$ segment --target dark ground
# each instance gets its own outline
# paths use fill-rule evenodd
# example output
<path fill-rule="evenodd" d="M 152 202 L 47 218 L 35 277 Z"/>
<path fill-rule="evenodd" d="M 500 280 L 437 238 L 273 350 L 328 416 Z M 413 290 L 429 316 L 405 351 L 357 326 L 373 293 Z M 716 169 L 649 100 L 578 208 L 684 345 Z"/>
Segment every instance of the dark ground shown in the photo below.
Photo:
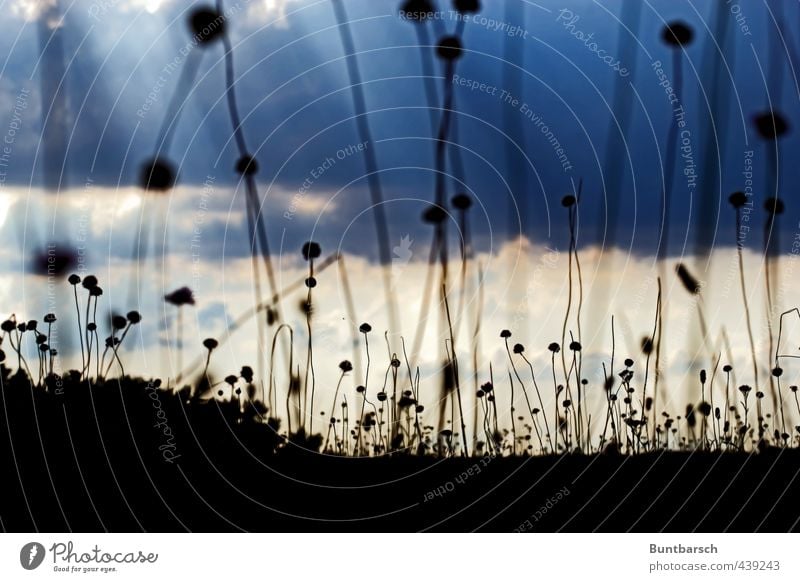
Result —
<path fill-rule="evenodd" d="M 159 390 L 157 406 L 143 384 L 110 382 L 92 389 L 70 382 L 62 395 L 36 390 L 9 378 L 4 369 L 0 412 L 0 518 L 5 531 L 344 531 L 627 531 L 796 531 L 800 517 L 800 450 L 766 451 L 759 454 L 655 453 L 634 457 L 577 455 L 531 458 L 442 459 L 402 455 L 380 458 L 335 458 L 302 451 L 293 445 L 276 455 L 274 433 L 263 425 L 236 422 L 236 414 L 214 403 L 186 405 L 177 397 Z M 165 460 L 164 450 L 177 456 L 171 463 Z M 170 440 L 164 432 L 165 425 L 175 435 Z"/>

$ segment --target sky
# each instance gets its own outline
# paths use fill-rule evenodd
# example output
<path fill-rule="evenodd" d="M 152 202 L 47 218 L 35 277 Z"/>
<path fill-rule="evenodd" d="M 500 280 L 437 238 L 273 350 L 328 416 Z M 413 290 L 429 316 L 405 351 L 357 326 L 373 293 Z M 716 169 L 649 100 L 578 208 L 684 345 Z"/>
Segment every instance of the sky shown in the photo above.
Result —
<path fill-rule="evenodd" d="M 777 244 L 776 281 L 786 287 L 771 317 L 794 306 L 790 285 L 798 227 L 797 175 L 787 164 L 798 147 L 795 115 L 799 86 L 791 63 L 800 42 L 791 24 L 800 16 L 797 3 L 625 0 L 608 5 L 590 0 L 484 2 L 484 10 L 464 24 L 464 53 L 450 78 L 395 1 L 345 2 L 358 57 L 372 139 L 366 142 L 357 130 L 346 60 L 330 1 L 228 0 L 225 4 L 235 66 L 235 89 L 245 137 L 259 165 L 258 192 L 281 288 L 306 277 L 300 245 L 313 238 L 328 253 L 343 252 L 357 315 L 351 322 L 340 265 L 318 276 L 319 365 L 332 369 L 351 352 L 351 330 L 363 319 L 382 331 L 387 325 L 364 149 L 376 154 L 388 218 L 393 292 L 401 306 L 404 338 L 419 318 L 432 231 L 420 218 L 433 199 L 437 169 L 431 120 L 439 120 L 446 86 L 453 92 L 453 135 L 445 174 L 447 197 L 466 191 L 474 201 L 468 223 L 474 255 L 468 270 L 465 314 L 479 305 L 475 284 L 480 266 L 484 277 L 482 349 L 504 369 L 499 329 L 508 327 L 538 354 L 550 341 L 559 341 L 568 294 L 569 228 L 562 197 L 581 188 L 576 234 L 585 285 L 584 339 L 597 383 L 608 348 L 613 314 L 622 347 L 639 360 L 641 339 L 652 329 L 658 276 L 662 276 L 670 333 L 687 341 L 672 341 L 667 366 L 681 387 L 721 349 L 700 342 L 695 305 L 673 276 L 675 264 L 684 261 L 705 284 L 702 303 L 716 338 L 724 326 L 737 360 L 749 356 L 735 249 L 736 227 L 727 196 L 746 187 L 752 207 L 743 236 L 747 290 L 757 320 L 764 321 L 763 201 L 777 193 L 787 208 L 771 235 Z M 0 185 L 0 300 L 6 312 L 29 318 L 57 310 L 64 331 L 74 327 L 69 286 L 31 273 L 31 256 L 52 244 L 79 251 L 81 274 L 96 273 L 105 289 L 105 308 L 121 313 L 138 306 L 146 319 L 126 352 L 134 370 L 175 370 L 199 355 L 202 337 L 218 336 L 253 303 L 253 282 L 244 188 L 233 168 L 238 157 L 227 107 L 223 44 L 194 48 L 186 20 L 192 4 L 167 0 L 8 0 L 0 43 L 0 132 L 4 140 Z M 177 167 L 177 186 L 167 194 L 144 193 L 138 182 L 142 163 L 158 152 Z M 214 365 L 220 374 L 258 359 L 253 321 L 235 333 Z M 198 70 L 166 148 L 159 139 L 182 74 L 194 62 Z M 790 128 L 777 147 L 757 134 L 752 118 L 771 107 L 784 113 Z M 668 259 L 657 258 L 663 180 L 673 181 Z M 194 289 L 197 304 L 186 308 L 183 332 L 176 333 L 177 311 L 160 298 L 184 284 Z M 425 27 L 431 43 L 458 25 L 450 3 L 439 1 L 440 14 Z M 660 38 L 665 22 L 684 21 L 694 32 L 693 41 L 679 50 Z M 432 317 L 421 362 L 432 375 L 443 339 Z M 302 342 L 304 322 L 297 293 L 285 300 L 285 310 Z M 671 122 L 681 123 L 674 163 L 669 168 L 668 135 Z M 64 358 L 77 358 L 78 348 L 62 330 Z M 456 345 L 468 356 L 468 314 Z M 144 242 L 144 259 L 132 261 L 137 232 Z M 454 234 L 451 272 L 461 268 Z M 767 345 L 768 331 L 758 326 L 757 345 Z M 454 283 L 450 297 L 459 306 L 460 288 Z M 578 331 L 573 306 L 569 331 Z M 670 103 L 670 91 L 680 91 L 680 100 Z M 436 100 L 429 103 L 427 81 Z"/>

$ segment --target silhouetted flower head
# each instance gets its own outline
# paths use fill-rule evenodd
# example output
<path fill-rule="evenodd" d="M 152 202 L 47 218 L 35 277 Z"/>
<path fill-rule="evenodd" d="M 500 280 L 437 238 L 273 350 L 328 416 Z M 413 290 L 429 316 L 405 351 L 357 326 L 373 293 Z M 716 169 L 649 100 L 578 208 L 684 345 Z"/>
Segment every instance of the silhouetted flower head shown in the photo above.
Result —
<path fill-rule="evenodd" d="M 463 51 L 460 39 L 456 36 L 446 36 L 441 39 L 437 47 L 437 55 L 444 60 L 449 61 L 453 61 L 461 57 Z"/>
<path fill-rule="evenodd" d="M 76 274 L 71 274 L 68 279 L 69 284 L 73 285 L 73 286 L 77 285 L 81 283 L 81 277 Z"/>
<path fill-rule="evenodd" d="M 127 318 L 121 315 L 113 315 L 111 319 L 112 329 L 119 330 L 125 328 L 128 322 Z"/>
<path fill-rule="evenodd" d="M 512 334 L 511 333 L 509 330 L 502 330 L 500 334 L 500 337 L 505 339 L 510 338 Z"/>
<path fill-rule="evenodd" d="M 319 244 L 313 241 L 309 241 L 304 243 L 301 250 L 303 258 L 307 261 L 312 260 L 320 257 L 321 253 L 321 248 Z"/>
<path fill-rule="evenodd" d="M 16 325 L 14 321 L 10 320 L 5 320 L 0 325 L 0 329 L 5 332 L 11 332 L 15 330 L 16 329 Z"/>
<path fill-rule="evenodd" d="M 404 13 L 404 16 L 408 19 L 419 21 L 432 17 L 435 11 L 434 7 L 429 0 L 406 0 L 401 6 L 400 10 Z"/>
<path fill-rule="evenodd" d="M 50 324 L 54 323 L 57 320 L 56 315 L 52 313 L 48 313 L 43 317 L 43 321 L 46 323 Z"/>
<path fill-rule="evenodd" d="M 254 375 L 253 369 L 249 366 L 243 366 L 240 372 L 240 376 L 248 383 L 252 383 Z"/>
<path fill-rule="evenodd" d="M 387 400 L 387 396 L 386 392 L 382 391 L 377 393 L 377 400 L 381 402 L 383 402 Z"/>
<path fill-rule="evenodd" d="M 353 367 L 351 362 L 347 360 L 344 360 L 339 363 L 339 367 L 342 372 L 345 373 L 349 372 L 353 370 Z"/>
<path fill-rule="evenodd" d="M 775 377 L 781 377 L 783 373 L 783 369 L 779 367 L 775 367 L 772 371 L 772 375 Z"/>
<path fill-rule="evenodd" d="M 103 291 L 101 287 L 97 286 L 93 287 L 93 288 L 89 289 L 89 294 L 94 297 L 97 297 L 103 295 Z"/>
<path fill-rule="evenodd" d="M 653 342 L 652 338 L 648 337 L 644 337 L 642 340 L 642 350 L 645 355 L 651 354 L 653 350 Z"/>
<path fill-rule="evenodd" d="M 237 162 L 235 168 L 237 173 L 244 175 L 251 175 L 255 174 L 258 170 L 258 164 L 256 160 L 252 156 L 248 155 L 243 155 Z"/>
<path fill-rule="evenodd" d="M 97 327 L 96 323 L 92 322 L 91 322 L 87 324 L 87 330 L 91 332 L 92 332 L 96 331 Z"/>
<path fill-rule="evenodd" d="M 27 323 L 27 329 L 31 331 L 35 331 L 36 330 L 38 326 L 38 322 L 35 320 L 29 320 Z"/>
<path fill-rule="evenodd" d="M 738 390 L 744 394 L 745 394 L 749 393 L 752 389 L 750 386 L 746 385 L 741 385 Z"/>
<path fill-rule="evenodd" d="M 481 387 L 481 388 L 485 393 L 489 393 L 493 391 L 493 384 L 490 382 L 485 382 Z"/>
<path fill-rule="evenodd" d="M 732 371 L 732 366 L 728 364 L 727 364 L 723 366 L 723 371 L 726 373 L 728 373 Z"/>
<path fill-rule="evenodd" d="M 459 193 L 452 198 L 452 204 L 456 209 L 463 210 L 467 210 L 471 207 L 472 203 L 470 196 L 464 193 Z"/>
<path fill-rule="evenodd" d="M 166 302 L 178 307 L 185 305 L 194 305 L 195 301 L 193 293 L 191 289 L 187 287 L 182 287 L 164 296 Z"/>
<path fill-rule="evenodd" d="M 582 347 L 580 343 L 576 341 L 572 341 L 569 346 L 570 350 L 578 352 L 579 351 L 581 351 Z"/>
<path fill-rule="evenodd" d="M 680 263 L 676 267 L 676 272 L 681 282 L 687 291 L 692 294 L 697 294 L 701 291 L 701 286 L 697 279 L 692 275 L 684 264 Z"/>
<path fill-rule="evenodd" d="M 422 217 L 424 222 L 430 224 L 438 224 L 444 221 L 447 215 L 446 211 L 438 205 L 432 205 L 424 211 Z"/>
<path fill-rule="evenodd" d="M 554 342 L 553 342 L 548 345 L 548 350 L 555 354 L 560 352 L 560 347 L 558 343 Z"/>
<path fill-rule="evenodd" d="M 127 320 L 133 325 L 137 324 L 141 322 L 142 318 L 141 314 L 137 310 L 132 310 L 127 313 Z"/>
<path fill-rule="evenodd" d="M 662 30 L 662 40 L 667 44 L 674 47 L 684 47 L 690 45 L 693 39 L 694 33 L 691 27 L 685 23 L 680 21 L 674 21 L 667 24 Z"/>
<path fill-rule="evenodd" d="M 789 130 L 789 125 L 785 118 L 778 112 L 772 111 L 767 111 L 757 115 L 753 119 L 755 127 L 758 133 L 763 139 L 772 140 L 784 136 Z"/>
<path fill-rule="evenodd" d="M 207 338 L 203 341 L 203 345 L 207 350 L 211 351 L 217 348 L 218 346 L 218 342 L 216 339 L 212 338 Z"/>
<path fill-rule="evenodd" d="M 196 9 L 189 14 L 188 23 L 191 32 L 193 36 L 201 46 L 209 44 L 221 36 L 225 30 L 225 17 L 211 7 L 203 7 Z"/>
<path fill-rule="evenodd" d="M 95 276 L 91 275 L 87 275 L 87 276 L 83 278 L 82 285 L 85 289 L 90 290 L 98 285 L 98 280 Z"/>
<path fill-rule="evenodd" d="M 166 191 L 172 188 L 175 182 L 175 172 L 172 166 L 168 161 L 159 158 L 155 158 L 145 162 L 142 166 L 140 171 L 139 180 L 140 186 L 145 190 L 162 191 Z"/>
<path fill-rule="evenodd" d="M 480 11 L 481 7 L 480 0 L 454 0 L 453 3 L 454 7 L 458 12 L 463 13 L 476 13 Z"/>
<path fill-rule="evenodd" d="M 705 369 L 702 369 L 699 374 L 700 380 L 702 384 L 705 384 L 707 379 L 707 374 Z"/>
<path fill-rule="evenodd" d="M 729 202 L 734 208 L 738 209 L 744 206 L 747 202 L 747 196 L 744 192 L 738 191 L 733 193 L 729 197 Z"/>
<path fill-rule="evenodd" d="M 17 325 L 17 330 L 22 333 L 23 333 L 27 330 L 27 326 L 25 322 L 22 322 Z"/>
<path fill-rule="evenodd" d="M 763 399 L 764 395 L 765 394 L 761 391 L 757 391 L 759 392 L 756 392 L 756 398 L 759 399 Z"/>
<path fill-rule="evenodd" d="M 624 361 L 624 365 L 627 367 L 629 367 L 633 366 L 634 362 L 632 359 L 628 358 L 627 357 Z"/>
<path fill-rule="evenodd" d="M 232 386 L 236 384 L 239 378 L 235 375 L 229 375 L 225 377 L 225 381 L 226 383 Z"/>
<path fill-rule="evenodd" d="M 524 352 L 524 347 L 522 344 L 516 343 L 513 348 L 513 352 L 516 354 L 520 354 Z"/>
<path fill-rule="evenodd" d="M 561 203 L 563 207 L 568 208 L 569 208 L 575 205 L 576 201 L 576 200 L 575 196 L 571 195 L 567 195 L 562 198 Z"/>
<path fill-rule="evenodd" d="M 317 283 L 317 281 L 315 277 L 307 277 L 304 282 L 306 287 L 310 289 L 316 287 Z"/>
<path fill-rule="evenodd" d="M 359 328 L 360 333 L 368 333 L 372 331 L 372 326 L 368 323 L 362 323 Z"/>
<path fill-rule="evenodd" d="M 359 393 L 364 393 L 366 389 L 365 386 L 361 385 L 360 385 L 356 388 L 356 392 Z"/>
<path fill-rule="evenodd" d="M 765 201 L 764 207 L 767 212 L 773 215 L 780 215 L 784 213 L 785 207 L 783 202 L 780 198 L 776 197 L 769 197 Z"/>

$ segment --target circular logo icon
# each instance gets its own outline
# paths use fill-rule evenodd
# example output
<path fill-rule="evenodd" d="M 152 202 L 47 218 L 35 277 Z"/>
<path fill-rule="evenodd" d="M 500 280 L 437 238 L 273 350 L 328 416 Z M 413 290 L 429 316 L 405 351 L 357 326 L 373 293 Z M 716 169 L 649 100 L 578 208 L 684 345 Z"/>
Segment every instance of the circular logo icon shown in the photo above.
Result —
<path fill-rule="evenodd" d="M 44 546 L 37 542 L 30 542 L 23 546 L 20 552 L 20 562 L 23 568 L 27 570 L 33 570 L 40 566 L 44 559 L 46 554 Z"/>

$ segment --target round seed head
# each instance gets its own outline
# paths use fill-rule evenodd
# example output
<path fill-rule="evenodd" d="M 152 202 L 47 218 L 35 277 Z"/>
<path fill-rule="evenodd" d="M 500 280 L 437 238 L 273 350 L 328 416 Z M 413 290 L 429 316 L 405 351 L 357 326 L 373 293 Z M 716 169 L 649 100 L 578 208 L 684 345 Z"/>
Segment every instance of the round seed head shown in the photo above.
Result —
<path fill-rule="evenodd" d="M 236 172 L 244 176 L 250 175 L 254 175 L 258 170 L 258 164 L 256 159 L 249 155 L 245 155 L 240 157 L 236 164 Z"/>
<path fill-rule="evenodd" d="M 434 17 L 435 9 L 429 0 L 406 0 L 401 6 L 400 10 L 407 19 L 419 21 L 420 22 L 428 18 Z"/>
<path fill-rule="evenodd" d="M 747 196 L 744 192 L 738 191 L 733 193 L 729 197 L 729 202 L 734 208 L 738 209 L 744 206 L 747 202 Z"/>
<path fill-rule="evenodd" d="M 453 4 L 455 9 L 459 12 L 463 14 L 470 13 L 476 13 L 480 11 L 481 7 L 480 0 L 454 0 Z"/>
<path fill-rule="evenodd" d="M 694 36 L 694 33 L 691 27 L 686 23 L 679 21 L 674 21 L 667 24 L 662 30 L 662 40 L 668 45 L 674 47 L 685 47 L 691 44 Z"/>
<path fill-rule="evenodd" d="M 771 197 L 766 199 L 764 206 L 765 210 L 770 214 L 775 215 L 780 215 L 784 213 L 785 207 L 784 203 L 780 198 L 776 197 Z"/>
<path fill-rule="evenodd" d="M 461 57 L 463 51 L 460 39 L 455 36 L 447 36 L 441 39 L 437 47 L 437 55 L 442 59 L 446 61 L 454 61 Z"/>
<path fill-rule="evenodd" d="M 453 207 L 459 210 L 467 210 L 471 207 L 472 203 L 471 199 L 468 195 L 464 193 L 460 193 L 453 197 L 452 202 Z"/>
<path fill-rule="evenodd" d="M 206 46 L 222 36 L 225 30 L 225 23 L 224 16 L 210 7 L 202 7 L 191 12 L 188 17 L 188 23 L 190 31 L 200 46 Z"/>
<path fill-rule="evenodd" d="M 789 131 L 789 125 L 785 118 L 778 112 L 774 111 L 767 111 L 755 116 L 753 120 L 757 133 L 764 139 L 769 140 L 773 140 L 781 137 Z"/>
<path fill-rule="evenodd" d="M 423 212 L 422 218 L 424 223 L 431 224 L 439 224 L 445 220 L 447 216 L 446 210 L 437 205 L 432 205 Z"/>
<path fill-rule="evenodd" d="M 309 241 L 304 243 L 302 249 L 301 248 L 302 255 L 306 261 L 318 258 L 321 254 L 321 248 L 319 244 L 313 241 Z"/>
<path fill-rule="evenodd" d="M 98 285 L 98 278 L 92 275 L 89 275 L 83 278 L 82 285 L 85 289 L 90 290 Z"/>
<path fill-rule="evenodd" d="M 140 169 L 139 184 L 144 190 L 162 192 L 167 191 L 173 187 L 176 179 L 175 172 L 171 164 L 163 159 L 155 158 L 145 162 Z"/>

